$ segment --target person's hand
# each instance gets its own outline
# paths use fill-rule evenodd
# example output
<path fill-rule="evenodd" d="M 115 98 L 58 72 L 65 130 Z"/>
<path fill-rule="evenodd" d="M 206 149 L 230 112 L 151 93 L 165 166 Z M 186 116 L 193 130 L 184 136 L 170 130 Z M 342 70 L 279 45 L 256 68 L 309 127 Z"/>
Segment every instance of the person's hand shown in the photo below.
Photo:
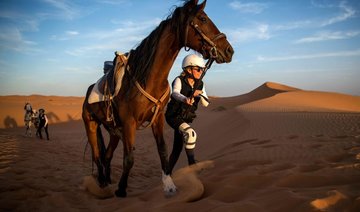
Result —
<path fill-rule="evenodd" d="M 202 90 L 196 90 L 194 93 L 194 97 L 196 97 L 203 93 Z"/>
<path fill-rule="evenodd" d="M 186 98 L 186 99 L 185 103 L 189 105 L 192 105 L 194 103 L 194 99 L 192 98 Z"/>

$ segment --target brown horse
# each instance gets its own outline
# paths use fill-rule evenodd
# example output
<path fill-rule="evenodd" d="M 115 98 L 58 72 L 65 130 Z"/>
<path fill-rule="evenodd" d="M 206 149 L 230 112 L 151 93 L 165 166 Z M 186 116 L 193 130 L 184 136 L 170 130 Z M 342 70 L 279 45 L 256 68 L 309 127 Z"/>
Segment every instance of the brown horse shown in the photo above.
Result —
<path fill-rule="evenodd" d="M 111 183 L 110 174 L 110 163 L 120 138 L 123 143 L 123 172 L 115 194 L 120 197 L 125 197 L 129 173 L 134 163 L 134 156 L 133 152 L 135 141 L 135 132 L 145 123 L 150 122 L 160 158 L 162 170 L 162 179 L 164 186 L 164 191 L 171 194 L 177 191 L 168 170 L 168 162 L 167 147 L 163 137 L 164 119 L 164 109 L 169 99 L 169 91 L 168 74 L 181 48 L 192 49 L 202 54 L 205 59 L 213 58 L 218 63 L 230 62 L 234 52 L 225 35 L 220 32 L 204 11 L 206 0 L 198 6 L 198 0 L 187 0 L 182 7 L 177 7 L 169 17 L 161 22 L 130 54 L 120 91 L 112 100 L 114 121 L 106 120 L 108 103 L 102 102 L 89 104 L 87 100 L 93 86 L 89 87 L 83 106 L 83 118 L 89 142 L 92 148 L 92 157 L 98 168 L 97 182 L 103 187 Z M 105 147 L 100 127 L 101 123 L 110 134 L 110 143 Z"/>

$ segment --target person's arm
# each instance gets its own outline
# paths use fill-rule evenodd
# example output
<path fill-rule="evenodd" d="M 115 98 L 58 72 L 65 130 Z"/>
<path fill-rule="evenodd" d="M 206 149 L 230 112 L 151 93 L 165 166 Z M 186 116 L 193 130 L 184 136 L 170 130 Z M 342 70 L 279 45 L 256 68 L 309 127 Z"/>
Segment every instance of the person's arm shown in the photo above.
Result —
<path fill-rule="evenodd" d="M 172 92 L 171 96 L 176 100 L 182 102 L 186 102 L 187 97 L 182 94 L 181 93 L 182 85 L 181 81 L 179 77 L 178 77 L 173 81 L 172 86 Z"/>
<path fill-rule="evenodd" d="M 206 91 L 205 87 L 205 83 L 203 86 L 202 93 L 200 95 L 201 99 L 200 100 L 203 106 L 206 107 L 208 106 L 210 102 L 209 101 Z"/>
<path fill-rule="evenodd" d="M 45 119 L 45 123 L 44 127 L 48 125 L 48 119 L 46 115 L 44 114 Z"/>

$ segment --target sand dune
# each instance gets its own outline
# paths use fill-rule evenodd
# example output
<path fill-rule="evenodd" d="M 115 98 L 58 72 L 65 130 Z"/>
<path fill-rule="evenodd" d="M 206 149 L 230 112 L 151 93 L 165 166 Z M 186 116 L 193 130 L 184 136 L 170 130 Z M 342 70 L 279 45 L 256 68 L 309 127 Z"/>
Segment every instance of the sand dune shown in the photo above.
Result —
<path fill-rule="evenodd" d="M 160 163 L 151 130 L 138 131 L 136 138 L 135 163 L 129 178 L 128 198 L 122 199 L 113 197 L 112 193 L 116 188 L 122 169 L 122 149 L 120 144 L 116 151 L 112 165 L 112 174 L 113 184 L 108 187 L 106 196 L 97 196 L 93 193 L 105 192 L 97 189 L 90 176 L 95 173 L 92 169 L 90 148 L 86 148 L 85 130 L 79 116 L 83 98 L 30 96 L 34 105 L 43 106 L 58 115 L 60 120 L 49 126 L 51 140 L 47 141 L 32 137 L 25 137 L 23 127 L 0 129 L 0 210 L 5 211 L 180 211 L 188 210 L 203 211 L 244 211 L 248 212 L 269 211 L 360 211 L 360 101 L 359 97 L 335 93 L 303 90 L 271 82 L 267 82 L 247 94 L 224 98 L 212 98 L 212 104 L 207 108 L 199 108 L 198 119 L 192 124 L 198 135 L 196 154 L 200 163 L 193 167 L 187 167 L 184 152 L 180 157 L 173 178 L 179 190 L 174 197 L 166 197 L 162 190 Z M 16 113 L 23 114 L 23 105 L 27 97 L 14 96 L 1 98 L 1 118 Z M 172 130 L 166 125 L 165 130 L 165 138 L 170 150 L 172 143 Z M 70 122 L 66 119 L 68 114 L 72 117 Z"/>
<path fill-rule="evenodd" d="M 239 105 L 237 109 L 249 111 L 271 111 L 294 112 L 360 112 L 360 97 L 336 93 L 313 91 L 306 91 L 274 83 L 270 83 L 268 82 L 248 94 L 251 98 L 252 101 L 248 103 Z M 263 98 L 265 94 L 269 94 L 267 98 Z"/>

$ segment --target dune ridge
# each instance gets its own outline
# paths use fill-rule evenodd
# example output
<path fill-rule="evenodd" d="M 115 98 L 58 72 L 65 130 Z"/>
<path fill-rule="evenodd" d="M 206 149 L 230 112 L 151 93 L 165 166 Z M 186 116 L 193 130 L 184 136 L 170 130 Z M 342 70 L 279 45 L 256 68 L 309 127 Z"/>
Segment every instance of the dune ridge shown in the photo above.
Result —
<path fill-rule="evenodd" d="M 252 101 L 238 106 L 236 107 L 241 110 L 254 111 L 265 111 L 299 112 L 349 112 L 360 112 L 360 97 L 331 92 L 311 91 L 302 90 L 284 85 L 268 82 L 249 93 L 246 95 L 253 96 Z M 266 95 L 264 94 L 275 94 L 273 95 Z"/>

